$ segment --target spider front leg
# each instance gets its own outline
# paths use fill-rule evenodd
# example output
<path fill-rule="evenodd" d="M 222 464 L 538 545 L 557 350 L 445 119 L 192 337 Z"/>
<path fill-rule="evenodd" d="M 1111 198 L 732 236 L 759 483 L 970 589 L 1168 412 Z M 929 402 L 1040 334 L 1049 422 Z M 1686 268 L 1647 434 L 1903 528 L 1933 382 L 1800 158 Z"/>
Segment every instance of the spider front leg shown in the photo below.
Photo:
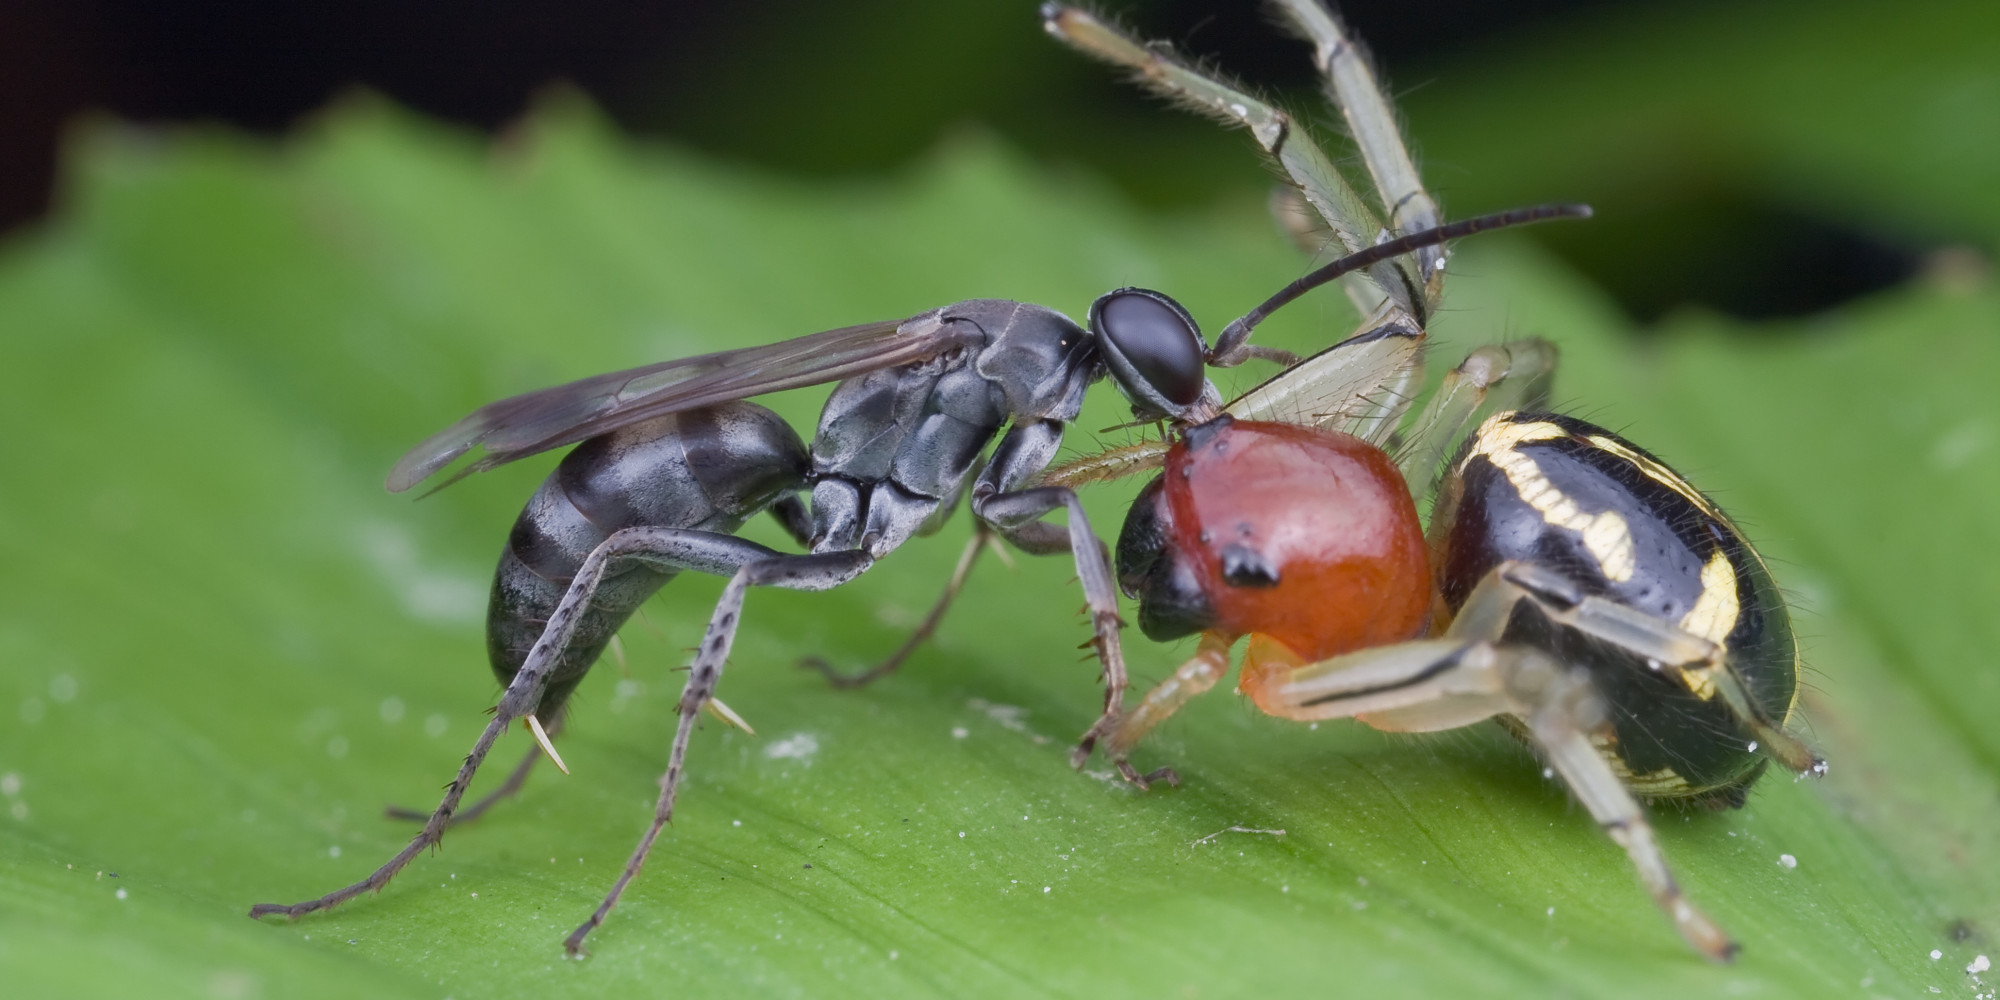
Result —
<path fill-rule="evenodd" d="M 1384 731 L 1422 732 L 1456 728 L 1497 716 L 1511 716 L 1608 835 L 1626 851 L 1645 887 L 1691 947 L 1715 961 L 1729 961 L 1738 950 L 1734 942 L 1682 894 L 1657 845 L 1643 810 L 1590 740 L 1609 731 L 1606 708 L 1587 670 L 1560 664 L 1532 648 L 1455 637 L 1402 643 L 1302 665 L 1281 645 L 1253 636 L 1243 669 L 1243 689 L 1266 713 L 1304 721 L 1351 717 Z"/>
<path fill-rule="evenodd" d="M 1364 198 L 1341 176 L 1325 153 L 1295 126 L 1290 116 L 1233 84 L 1184 64 L 1163 43 L 1141 43 L 1081 10 L 1052 3 L 1041 8 L 1046 30 L 1054 37 L 1094 57 L 1132 71 L 1140 83 L 1195 110 L 1248 129 L 1265 152 L 1275 159 L 1314 210 L 1327 222 L 1342 256 L 1374 244 L 1385 229 Z M 1386 295 L 1412 316 L 1424 316 L 1422 288 L 1390 261 L 1343 278 L 1349 295 L 1363 315 L 1371 314 Z M 1210 364 L 1229 367 L 1259 355 L 1254 350 L 1240 349 L 1226 357 L 1210 358 Z"/>
<path fill-rule="evenodd" d="M 1333 102 L 1339 107 L 1387 211 L 1390 231 L 1401 235 L 1435 227 L 1442 221 L 1437 205 L 1425 189 L 1395 121 L 1394 114 L 1367 59 L 1333 13 L 1317 0 L 1274 0 L 1280 11 L 1314 47 L 1314 62 L 1326 80 Z M 1414 254 L 1425 306 L 1424 316 L 1440 297 L 1445 250 L 1441 245 L 1421 249 Z"/>

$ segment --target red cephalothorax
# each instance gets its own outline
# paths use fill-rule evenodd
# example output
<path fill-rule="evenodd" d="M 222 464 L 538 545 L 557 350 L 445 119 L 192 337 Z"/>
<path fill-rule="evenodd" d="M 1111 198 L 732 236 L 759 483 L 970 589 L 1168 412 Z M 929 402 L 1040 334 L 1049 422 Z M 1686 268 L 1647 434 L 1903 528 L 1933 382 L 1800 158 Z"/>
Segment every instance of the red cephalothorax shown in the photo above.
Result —
<path fill-rule="evenodd" d="M 1379 449 L 1351 435 L 1286 424 L 1224 419 L 1194 429 L 1167 455 L 1163 498 L 1175 534 L 1172 540 L 1214 611 L 1214 629 L 1229 635 L 1266 634 L 1309 661 L 1407 639 L 1422 632 L 1432 602 L 1424 536 L 1408 487 L 1393 461 Z"/>

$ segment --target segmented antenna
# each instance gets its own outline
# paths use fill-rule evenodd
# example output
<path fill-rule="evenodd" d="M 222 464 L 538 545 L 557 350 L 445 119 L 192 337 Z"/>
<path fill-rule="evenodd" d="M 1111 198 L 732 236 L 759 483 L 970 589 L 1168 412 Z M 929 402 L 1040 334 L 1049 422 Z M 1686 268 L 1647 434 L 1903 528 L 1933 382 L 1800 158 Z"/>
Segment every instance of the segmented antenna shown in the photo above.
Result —
<path fill-rule="evenodd" d="M 1229 354 L 1246 342 L 1255 326 L 1274 312 L 1312 290 L 1349 273 L 1414 250 L 1485 231 L 1565 218 L 1583 219 L 1592 216 L 1591 206 L 1580 204 L 1550 204 L 1516 209 L 1468 219 L 1413 233 L 1377 244 L 1329 263 L 1292 282 L 1248 313 L 1229 324 L 1221 333 L 1210 353 L 1210 360 Z"/>

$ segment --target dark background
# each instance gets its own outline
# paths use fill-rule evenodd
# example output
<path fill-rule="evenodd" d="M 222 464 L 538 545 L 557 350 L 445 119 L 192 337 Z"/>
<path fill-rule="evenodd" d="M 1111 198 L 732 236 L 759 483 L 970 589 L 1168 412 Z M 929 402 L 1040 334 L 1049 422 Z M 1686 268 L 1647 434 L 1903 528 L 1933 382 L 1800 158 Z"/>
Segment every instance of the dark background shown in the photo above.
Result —
<path fill-rule="evenodd" d="M 1242 148 L 1214 141 L 1211 123 L 1173 114 L 1042 35 L 1032 0 L 773 2 L 581 0 L 354 0 L 346 2 L 183 0 L 13 0 L 0 4 L 0 231 L 37 220 L 56 199 L 57 155 L 65 122 L 90 109 L 144 122 L 213 121 L 276 134 L 351 88 L 368 87 L 433 116 L 488 130 L 502 129 L 552 82 L 573 82 L 635 134 L 671 137 L 725 159 L 805 175 L 849 175 L 885 170 L 913 157 L 965 122 L 983 122 L 1042 159 L 1082 163 L 1147 205 L 1196 205 L 1243 181 Z M 1554 248 L 1604 284 L 1635 316 L 1648 320 L 1689 299 L 1751 318 L 1814 312 L 1905 278 L 1931 247 L 1854 229 L 1844 220 L 1739 202 L 1724 192 L 1657 211 L 1646 233 L 1608 231 L 1618 244 L 1665 248 L 1637 261 L 1609 253 L 1592 233 L 1554 237 Z M 1496 52 L 1567 23 L 1674 7 L 1665 0 L 1356 1 L 1340 7 L 1399 93 L 1418 88 L 1456 57 Z M 1303 108 L 1315 101 L 1304 47 L 1273 29 L 1259 5 L 1235 0 L 1156 0 L 1120 12 L 1143 33 L 1211 58 Z"/>

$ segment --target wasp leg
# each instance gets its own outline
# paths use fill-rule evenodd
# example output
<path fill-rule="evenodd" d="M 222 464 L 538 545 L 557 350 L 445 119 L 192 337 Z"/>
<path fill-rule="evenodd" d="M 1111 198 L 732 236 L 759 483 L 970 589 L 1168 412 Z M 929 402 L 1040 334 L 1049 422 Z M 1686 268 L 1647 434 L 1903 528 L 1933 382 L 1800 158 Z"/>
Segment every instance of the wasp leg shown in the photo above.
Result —
<path fill-rule="evenodd" d="M 1524 563 L 1503 563 L 1488 574 L 1467 599 L 1450 631 L 1454 634 L 1498 637 L 1517 603 L 1530 600 L 1553 622 L 1578 630 L 1644 658 L 1649 668 L 1663 673 L 1697 694 L 1713 691 L 1757 740 L 1757 751 L 1796 773 L 1818 776 L 1826 772 L 1826 761 L 1769 715 L 1752 696 L 1722 646 L 1682 630 L 1676 624 L 1600 597 L 1581 594 L 1567 578 L 1544 568 Z"/>
<path fill-rule="evenodd" d="M 1067 550 L 1072 553 L 1094 627 L 1092 644 L 1103 666 L 1104 708 L 1099 718 L 1083 736 L 1072 755 L 1072 765 L 1080 767 L 1098 741 L 1115 728 L 1128 680 L 1118 633 L 1124 623 L 1119 615 L 1108 550 L 1092 530 L 1075 491 L 1059 487 L 1041 487 L 1008 493 L 974 494 L 973 512 L 1013 545 L 1032 554 L 1053 554 Z M 1044 514 L 1067 507 L 1067 531 L 1039 519 Z"/>
<path fill-rule="evenodd" d="M 702 710 L 711 699 L 733 643 L 747 590 L 751 586 L 773 586 L 807 591 L 827 590 L 851 580 L 870 565 L 874 558 L 864 551 L 851 550 L 813 555 L 781 555 L 744 564 L 731 576 L 713 613 L 678 705 L 679 719 L 667 770 L 660 780 L 661 789 L 654 818 L 607 895 L 591 916 L 565 939 L 565 950 L 573 956 L 581 952 L 583 939 L 604 920 L 643 865 L 655 841 L 672 816 L 694 726 Z"/>
<path fill-rule="evenodd" d="M 992 544 L 993 532 L 984 522 L 975 520 L 973 535 L 963 551 L 942 593 L 921 623 L 892 654 L 874 667 L 851 674 L 840 672 L 824 658 L 814 656 L 803 659 L 800 666 L 822 673 L 836 689 L 851 689 L 864 686 L 896 671 L 917 648 L 934 634 L 944 615 L 964 586 L 981 552 Z"/>
<path fill-rule="evenodd" d="M 1230 83 L 1186 65 L 1164 43 L 1140 43 L 1082 10 L 1051 3 L 1042 8 L 1045 29 L 1053 36 L 1095 58 L 1131 70 L 1140 83 L 1199 112 L 1246 127 L 1328 225 L 1342 256 L 1375 244 L 1384 227 L 1362 196 L 1342 177 L 1327 156 L 1293 124 L 1290 116 Z M 1411 315 L 1423 316 L 1422 289 L 1389 261 L 1342 278 L 1349 295 L 1364 316 L 1373 313 L 1386 296 Z M 1218 342 L 1208 359 L 1211 366 L 1235 366 L 1258 355 L 1246 345 L 1247 334 L 1231 343 Z"/>
<path fill-rule="evenodd" d="M 1244 665 L 1244 689 L 1266 713 L 1304 721 L 1351 717 L 1385 731 L 1418 732 L 1457 728 L 1501 714 L 1520 719 L 1529 738 L 1610 837 L 1626 850 L 1644 885 L 1690 945 L 1714 961 L 1730 961 L 1738 947 L 1681 893 L 1658 847 L 1642 808 L 1591 744 L 1590 735 L 1608 730 L 1607 712 L 1586 671 L 1564 667 L 1534 649 L 1462 638 L 1416 641 L 1368 650 L 1302 666 L 1276 643 L 1254 639 Z"/>
<path fill-rule="evenodd" d="M 1398 462 L 1414 496 L 1421 500 L 1431 495 L 1439 481 L 1446 456 L 1458 445 L 1482 408 L 1490 406 L 1493 410 L 1537 409 L 1546 403 L 1549 381 L 1557 364 L 1557 348 L 1546 340 L 1533 338 L 1506 344 L 1490 345 L 1474 350 L 1459 365 L 1447 373 L 1435 394 L 1416 418 L 1399 451 Z"/>
<path fill-rule="evenodd" d="M 973 515 L 1014 546 L 1031 554 L 1071 553 L 1092 622 L 1092 645 L 1103 668 L 1105 699 L 1102 714 L 1080 740 L 1071 757 L 1072 766 L 1080 768 L 1097 742 L 1115 728 L 1128 682 L 1118 631 L 1123 627 L 1108 549 L 1094 532 L 1074 490 L 1057 486 L 1021 487 L 1041 474 L 1060 445 L 1065 423 L 1055 418 L 1014 425 L 1002 438 L 972 489 L 970 504 Z M 1067 511 L 1066 529 L 1040 519 L 1059 508 Z"/>
<path fill-rule="evenodd" d="M 1314 47 L 1314 60 L 1346 122 L 1386 210 L 1390 229 L 1397 235 L 1435 228 L 1441 221 L 1437 204 L 1427 193 L 1399 131 L 1390 106 L 1367 59 L 1335 15 L 1318 0 L 1277 0 L 1276 6 Z M 1404 266 L 1405 273 L 1421 275 L 1415 284 L 1422 288 L 1426 305 L 1416 315 L 1422 319 L 1439 296 L 1445 254 L 1442 247 L 1429 247 L 1415 252 L 1414 267 Z"/>
<path fill-rule="evenodd" d="M 793 540 L 803 548 L 810 548 L 813 531 L 811 516 L 807 506 L 797 494 L 786 494 L 772 504 L 770 511 L 772 516 Z"/>
<path fill-rule="evenodd" d="M 1151 688 L 1132 711 L 1124 715 L 1104 741 L 1104 750 L 1122 777 L 1144 790 L 1154 781 L 1163 780 L 1176 787 L 1180 780 L 1173 769 L 1164 767 L 1142 775 L 1127 762 L 1131 751 L 1153 729 L 1194 697 L 1208 690 L 1224 676 L 1228 670 L 1230 641 L 1217 633 L 1203 633 L 1196 655 L 1176 670 L 1172 676 Z"/>
<path fill-rule="evenodd" d="M 783 556 L 763 546 L 731 536 L 695 530 L 641 527 L 619 530 L 597 546 L 585 560 L 539 638 L 501 696 L 491 718 L 420 833 L 405 848 L 363 880 L 313 900 L 292 904 L 255 904 L 250 911 L 252 918 L 280 914 L 293 918 L 338 905 L 365 892 L 378 891 L 425 849 L 438 844 L 473 778 L 497 739 L 512 722 L 538 709 L 545 686 L 598 587 L 611 567 L 632 560 L 668 570 L 695 570 L 715 575 L 729 575 L 750 564 L 773 562 L 817 567 L 831 559 L 841 569 L 804 584 L 773 581 L 797 589 L 825 589 L 858 575 L 874 561 L 866 552 L 845 552 L 819 556 Z"/>
<path fill-rule="evenodd" d="M 447 823 L 447 828 L 460 826 L 474 821 L 499 802 L 518 793 L 536 764 L 545 754 L 539 746 L 532 746 L 502 784 L 469 807 L 454 814 Z M 389 806 L 384 809 L 386 818 L 410 821 L 426 821 L 431 813 L 398 806 Z M 559 736 L 568 712 L 566 706 L 562 713 L 545 727 L 551 740 Z"/>

